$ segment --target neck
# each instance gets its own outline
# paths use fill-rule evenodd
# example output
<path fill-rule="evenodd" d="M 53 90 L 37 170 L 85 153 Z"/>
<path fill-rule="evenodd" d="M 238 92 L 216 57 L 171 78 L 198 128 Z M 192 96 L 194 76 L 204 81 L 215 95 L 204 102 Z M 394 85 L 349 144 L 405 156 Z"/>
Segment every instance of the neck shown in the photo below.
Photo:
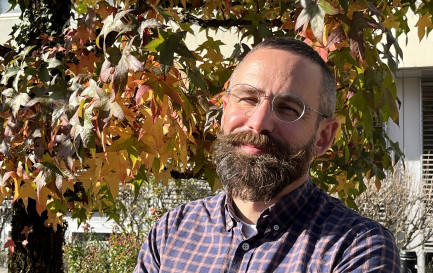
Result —
<path fill-rule="evenodd" d="M 303 184 L 308 178 L 308 174 L 307 176 L 302 178 L 289 185 L 278 195 L 274 198 L 267 202 L 260 201 L 254 202 L 240 199 L 234 196 L 233 201 L 235 205 L 235 210 L 236 216 L 240 218 L 240 220 L 248 224 L 256 224 L 258 219 L 263 211 L 274 204 L 278 202 L 285 196 Z"/>

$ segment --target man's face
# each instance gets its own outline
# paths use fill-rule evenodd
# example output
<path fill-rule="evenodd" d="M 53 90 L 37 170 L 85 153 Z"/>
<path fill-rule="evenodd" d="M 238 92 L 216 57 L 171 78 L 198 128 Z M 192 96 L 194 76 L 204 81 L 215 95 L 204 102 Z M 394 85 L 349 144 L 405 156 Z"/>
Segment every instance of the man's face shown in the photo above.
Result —
<path fill-rule="evenodd" d="M 287 186 L 293 183 L 307 180 L 309 165 L 317 143 L 317 124 L 318 114 L 312 111 L 306 111 L 301 119 L 292 123 L 285 123 L 276 118 L 272 111 L 272 98 L 281 92 L 289 92 L 301 97 L 307 106 L 315 109 L 319 109 L 319 91 L 322 86 L 322 74 L 319 66 L 305 57 L 286 51 L 275 49 L 259 49 L 248 56 L 237 70 L 235 77 L 232 79 L 231 86 L 238 84 L 250 84 L 271 98 L 265 99 L 252 111 L 244 111 L 230 102 L 230 96 L 224 97 L 224 111 L 222 119 L 222 132 L 215 145 L 215 156 L 218 166 L 217 170 L 223 185 L 232 196 L 251 201 L 268 201 L 273 198 Z"/>

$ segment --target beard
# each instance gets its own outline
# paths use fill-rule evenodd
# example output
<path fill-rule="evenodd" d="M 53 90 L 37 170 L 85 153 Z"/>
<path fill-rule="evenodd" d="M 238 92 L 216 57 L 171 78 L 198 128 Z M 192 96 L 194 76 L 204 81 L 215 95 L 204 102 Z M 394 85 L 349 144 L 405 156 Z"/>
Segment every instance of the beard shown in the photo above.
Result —
<path fill-rule="evenodd" d="M 223 134 L 219 134 L 217 139 L 214 144 L 214 156 L 217 166 L 216 170 L 224 189 L 229 196 L 239 198 L 244 201 L 258 202 L 259 201 L 269 202 L 279 194 L 289 185 L 303 176 L 309 169 L 311 160 L 313 156 L 314 136 L 303 146 L 298 148 L 283 144 L 273 139 L 269 135 L 263 134 L 254 134 L 249 131 L 242 131 L 237 133 Z M 265 154 L 248 154 L 240 151 L 240 146 L 248 144 L 263 150 Z"/>

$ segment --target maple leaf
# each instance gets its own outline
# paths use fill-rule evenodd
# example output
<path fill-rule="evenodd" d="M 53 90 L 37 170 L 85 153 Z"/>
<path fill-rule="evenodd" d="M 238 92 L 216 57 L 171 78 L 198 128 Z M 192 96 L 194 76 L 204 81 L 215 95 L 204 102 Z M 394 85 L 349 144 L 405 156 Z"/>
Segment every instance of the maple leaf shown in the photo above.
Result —
<path fill-rule="evenodd" d="M 58 213 L 48 213 L 48 218 L 45 222 L 45 226 L 46 225 L 53 228 L 54 232 L 58 232 L 57 231 L 58 226 L 62 226 L 63 224 L 63 214 L 60 212 L 56 212 Z"/>
<path fill-rule="evenodd" d="M 100 58 L 96 56 L 97 52 L 93 51 L 91 51 L 87 54 L 85 54 L 81 56 L 80 60 L 80 66 L 82 67 L 86 67 L 88 72 L 92 74 L 95 70 L 95 64 L 96 64 L 100 62 Z"/>
<path fill-rule="evenodd" d="M 134 39 L 132 39 L 125 47 L 122 52 L 121 57 L 115 67 L 113 78 L 113 86 L 115 91 L 119 91 L 123 90 L 126 85 L 128 78 L 128 70 L 139 71 L 144 71 L 144 65 L 137 58 L 130 54 L 133 44 Z"/>
<path fill-rule="evenodd" d="M 137 90 L 135 97 L 136 104 L 139 105 L 145 102 L 144 101 L 143 98 L 142 100 L 143 95 L 149 92 L 149 91 L 152 88 L 147 85 L 141 85 Z"/>
<path fill-rule="evenodd" d="M 415 26 L 418 27 L 418 36 L 420 41 L 424 38 L 426 30 L 426 28 L 431 29 L 433 29 L 433 24 L 431 20 L 432 16 L 431 14 L 427 13 L 423 15 L 420 14 L 419 17 L 420 17 L 418 21 Z"/>
<path fill-rule="evenodd" d="M 76 41 L 78 40 L 80 45 L 85 45 L 89 40 L 92 41 L 96 39 L 96 32 L 95 34 L 96 24 L 95 17 L 96 17 L 92 9 L 89 9 L 87 14 L 86 17 L 81 17 L 79 20 L 77 29 L 71 30 L 67 33 L 67 37 L 69 41 L 69 45 L 72 41 Z"/>
<path fill-rule="evenodd" d="M 326 14 L 336 14 L 337 10 L 324 0 L 315 1 L 311 0 L 301 0 L 300 3 L 302 8 L 303 8 L 297 19 L 295 26 L 295 29 L 298 29 L 303 26 L 305 30 L 309 22 L 313 31 L 314 35 L 319 42 L 322 42 L 323 37 L 324 19 Z"/>
<path fill-rule="evenodd" d="M 23 92 L 19 92 L 12 88 L 7 88 L 9 89 L 5 89 L 2 93 L 6 98 L 5 105 L 6 107 L 10 107 L 12 111 L 12 116 L 16 117 L 21 106 L 26 106 L 26 104 L 30 101 L 30 97 L 27 93 Z"/>
<path fill-rule="evenodd" d="M 98 4 L 98 8 L 94 11 L 103 19 L 104 19 L 109 15 L 114 13 L 117 11 L 115 7 L 111 6 L 108 2 L 103 1 L 99 1 Z"/>
<path fill-rule="evenodd" d="M 4 248 L 8 248 L 10 256 L 11 254 L 11 257 L 14 253 L 14 250 L 16 245 L 14 241 L 13 241 L 11 237 L 8 237 L 6 243 L 4 244 Z"/>
<path fill-rule="evenodd" d="M 155 50 L 159 52 L 159 61 L 163 70 L 164 75 L 167 75 L 169 70 L 173 66 L 174 52 L 181 56 L 188 58 L 195 59 L 195 56 L 188 49 L 183 41 L 186 35 L 186 31 L 182 31 L 174 33 L 169 32 L 165 32 L 158 30 L 161 36 L 159 39 L 158 46 L 155 47 Z M 151 43 L 147 44 L 150 46 Z"/>
<path fill-rule="evenodd" d="M 75 150 L 72 142 L 70 138 L 70 136 L 63 134 L 59 135 L 55 135 L 55 142 L 58 143 L 59 147 L 58 148 L 58 152 L 57 156 L 65 162 L 67 167 L 71 170 L 73 169 L 73 155 L 75 154 Z"/>
<path fill-rule="evenodd" d="M 106 83 L 110 77 L 113 71 L 114 71 L 114 67 L 111 66 L 111 61 L 110 63 L 109 59 L 105 59 L 101 67 L 100 78 L 103 83 Z"/>
<path fill-rule="evenodd" d="M 116 97 L 115 96 L 115 92 L 111 92 L 109 96 L 102 88 L 96 86 L 96 93 L 98 98 L 95 102 L 93 106 L 94 109 L 99 109 L 98 119 L 98 123 L 99 128 L 103 128 L 108 125 L 111 118 L 113 116 L 121 120 L 125 118 L 123 111 L 119 104 L 115 101 Z"/>
<path fill-rule="evenodd" d="M 77 110 L 73 117 L 71 118 L 70 123 L 72 126 L 70 133 L 73 139 L 75 140 L 74 145 L 76 150 L 79 151 L 81 141 L 84 148 L 95 149 L 95 133 L 93 129 L 94 127 L 92 121 L 92 106 L 87 108 L 83 111 Z M 77 154 L 81 157 L 79 153 Z"/>
<path fill-rule="evenodd" d="M 126 16 L 127 14 L 131 12 L 131 10 L 124 10 L 114 15 L 114 13 L 112 13 L 103 20 L 103 26 L 100 33 L 100 37 L 102 35 L 105 41 L 107 40 L 107 36 L 112 32 L 116 32 L 118 36 L 119 35 L 125 32 L 130 31 L 134 28 L 132 24 L 125 24 L 122 18 Z M 106 42 L 104 42 L 104 53 L 106 50 Z"/>
<path fill-rule="evenodd" d="M 24 226 L 23 230 L 19 233 L 22 234 L 24 234 L 26 239 L 28 239 L 29 234 L 32 233 L 33 233 L 33 226 L 31 225 L 29 226 Z"/>

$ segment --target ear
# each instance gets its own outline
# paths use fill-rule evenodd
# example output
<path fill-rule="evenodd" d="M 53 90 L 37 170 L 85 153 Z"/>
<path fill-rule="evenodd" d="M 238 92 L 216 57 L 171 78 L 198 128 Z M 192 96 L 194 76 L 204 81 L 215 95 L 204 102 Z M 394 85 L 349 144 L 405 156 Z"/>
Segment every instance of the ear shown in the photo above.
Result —
<path fill-rule="evenodd" d="M 324 119 L 319 125 L 316 134 L 315 148 L 315 152 L 316 156 L 320 156 L 324 154 L 332 144 L 333 141 L 336 133 L 340 125 L 338 120 L 336 119 Z"/>

